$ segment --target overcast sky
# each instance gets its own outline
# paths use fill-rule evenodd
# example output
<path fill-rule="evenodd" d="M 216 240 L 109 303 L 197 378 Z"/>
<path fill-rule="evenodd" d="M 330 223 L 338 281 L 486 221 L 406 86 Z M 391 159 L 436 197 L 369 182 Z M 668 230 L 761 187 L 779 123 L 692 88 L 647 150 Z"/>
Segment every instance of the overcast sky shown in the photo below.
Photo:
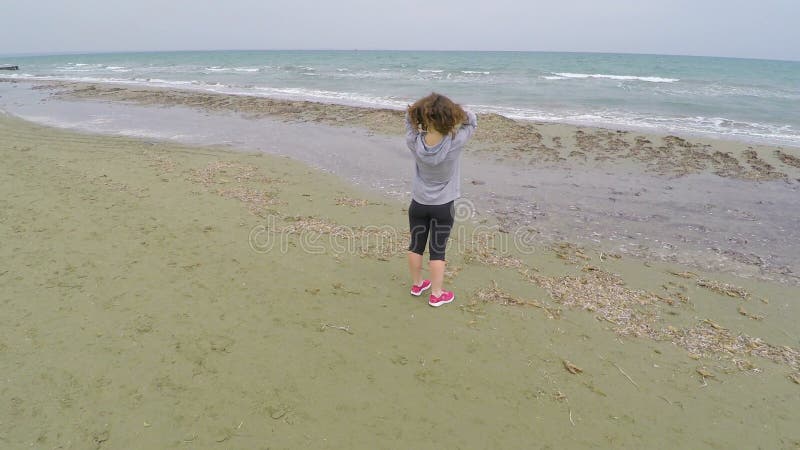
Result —
<path fill-rule="evenodd" d="M 80 0 L 76 1 L 54 0 L 19 1 L 0 0 L 2 23 L 0 54 L 153 50 L 236 49 L 385 49 L 573 51 L 707 55 L 800 60 L 800 0 L 560 0 L 542 1 L 520 0 L 341 0 L 335 1 L 315 0 Z"/>

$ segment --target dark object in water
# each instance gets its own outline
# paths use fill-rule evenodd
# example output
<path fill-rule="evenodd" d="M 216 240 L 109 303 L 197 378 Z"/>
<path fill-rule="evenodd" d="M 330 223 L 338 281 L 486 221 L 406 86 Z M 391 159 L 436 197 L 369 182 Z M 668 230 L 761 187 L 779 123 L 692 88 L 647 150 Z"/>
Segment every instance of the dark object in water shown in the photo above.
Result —
<path fill-rule="evenodd" d="M 13 65 L 0 65 L 0 70 L 19 70 L 19 66 Z"/>

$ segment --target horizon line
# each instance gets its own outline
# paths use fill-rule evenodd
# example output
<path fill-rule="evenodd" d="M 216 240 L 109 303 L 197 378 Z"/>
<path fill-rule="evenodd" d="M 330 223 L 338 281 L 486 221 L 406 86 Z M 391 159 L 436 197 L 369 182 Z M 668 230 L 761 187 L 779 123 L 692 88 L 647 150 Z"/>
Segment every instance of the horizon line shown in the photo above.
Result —
<path fill-rule="evenodd" d="M 706 55 L 698 54 L 618 52 L 606 51 L 569 51 L 547 50 L 442 50 L 357 48 L 351 49 L 323 48 L 231 48 L 227 49 L 180 49 L 158 50 L 108 50 L 86 51 L 81 50 L 73 51 L 39 52 L 0 53 L 0 57 L 4 58 L 13 57 L 30 57 L 63 56 L 71 55 L 78 56 L 144 53 L 178 53 L 201 52 L 323 52 L 408 52 L 445 53 L 468 52 L 503 53 L 556 53 L 579 54 L 652 56 L 685 57 L 732 59 L 785 62 L 800 62 L 800 59 L 789 59 L 758 57 Z"/>

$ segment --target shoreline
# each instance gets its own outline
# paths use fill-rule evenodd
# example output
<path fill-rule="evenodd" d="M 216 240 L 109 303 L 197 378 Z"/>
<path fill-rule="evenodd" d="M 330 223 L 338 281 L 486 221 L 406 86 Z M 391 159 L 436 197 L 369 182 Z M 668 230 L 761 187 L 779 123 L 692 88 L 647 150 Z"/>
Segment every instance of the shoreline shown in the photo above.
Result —
<path fill-rule="evenodd" d="M 48 84 L 56 86 L 120 86 L 129 90 L 155 90 L 180 91 L 197 94 L 228 96 L 262 99 L 281 103 L 298 104 L 316 104 L 337 107 L 383 111 L 402 112 L 402 108 L 396 108 L 360 103 L 340 103 L 318 99 L 296 99 L 288 95 L 266 94 L 259 95 L 252 93 L 233 90 L 229 91 L 218 91 L 211 89 L 167 82 L 165 84 L 147 83 L 123 80 L 88 81 L 78 80 L 66 80 L 53 77 L 0 77 L 0 82 L 18 83 Z M 661 138 L 672 136 L 698 141 L 730 143 L 736 145 L 767 147 L 779 149 L 787 148 L 796 151 L 800 150 L 800 142 L 779 144 L 768 142 L 761 138 L 753 137 L 749 138 L 739 135 L 729 135 L 710 132 L 693 132 L 686 130 L 670 130 L 651 127 L 619 124 L 609 125 L 578 121 L 538 120 L 503 116 L 501 114 L 482 112 L 479 115 L 494 116 L 536 126 L 562 126 L 599 131 L 637 133 Z"/>
<path fill-rule="evenodd" d="M 476 221 L 489 221 L 507 232 L 530 232 L 544 245 L 567 241 L 599 246 L 607 252 L 713 270 L 744 277 L 800 284 L 800 239 L 792 212 L 798 210 L 799 168 L 784 164 L 774 154 L 780 149 L 615 132 L 558 125 L 530 125 L 497 116 L 482 116 L 475 140 L 469 147 L 463 163 L 463 193 Z M 396 199 L 407 199 L 409 189 L 406 169 L 412 164 L 400 138 L 402 120 L 401 113 L 308 103 L 236 98 L 168 90 L 132 90 L 90 85 L 1 90 L 0 107 L 55 126 L 65 119 L 71 129 L 108 134 L 142 135 L 196 145 L 220 144 L 248 151 L 259 151 L 287 156 L 338 176 L 359 187 Z"/>
<path fill-rule="evenodd" d="M 680 135 L 644 130 L 630 130 L 563 123 L 519 120 L 492 113 L 480 113 L 479 117 L 484 125 L 474 138 L 478 148 L 495 152 L 506 150 L 501 156 L 518 159 L 528 155 L 541 157 L 545 163 L 572 158 L 585 160 L 593 155 L 595 162 L 629 159 L 644 165 L 643 169 L 660 175 L 677 176 L 708 171 L 723 177 L 763 180 L 785 178 L 800 181 L 800 147 L 760 144 L 739 140 Z M 74 100 L 89 100 L 116 101 L 148 106 L 183 106 L 202 109 L 208 112 L 233 112 L 250 118 L 273 117 L 286 121 L 322 123 L 327 125 L 360 127 L 379 134 L 398 135 L 403 130 L 395 125 L 402 122 L 402 110 L 310 101 L 291 100 L 242 94 L 213 92 L 177 87 L 155 87 L 109 83 L 20 80 L 0 77 L 0 83 L 26 83 L 35 85 L 34 89 L 53 90 L 55 98 Z M 576 150 L 568 155 L 561 152 L 566 146 Z M 488 135 L 485 130 L 491 127 L 498 130 Z M 681 166 L 679 159 L 692 159 Z M 773 171 L 777 165 L 784 171 Z M 746 154 L 750 149 L 756 154 Z M 565 139 L 563 134 L 572 135 Z"/>
<path fill-rule="evenodd" d="M 491 240 L 464 221 L 448 254 L 447 283 L 459 293 L 456 303 L 436 310 L 408 296 L 403 242 L 367 240 L 344 252 L 335 246 L 341 229 L 366 232 L 365 225 L 406 227 L 403 203 L 357 190 L 340 178 L 277 155 L 70 132 L 0 115 L 0 144 L 7 170 L 0 172 L 0 202 L 5 213 L 0 223 L 0 299 L 5 309 L 0 321 L 0 368 L 7 377 L 0 435 L 11 446 L 157 448 L 232 446 L 254 449 L 266 442 L 278 447 L 359 448 L 380 439 L 415 448 L 474 447 L 526 448 L 533 441 L 556 448 L 601 445 L 629 447 L 782 447 L 800 441 L 793 413 L 800 395 L 800 332 L 795 287 L 696 271 L 672 264 L 643 264 L 635 259 L 566 244 L 530 254 L 498 253 Z M 285 237 L 285 246 L 263 247 L 252 236 L 266 227 Z"/>

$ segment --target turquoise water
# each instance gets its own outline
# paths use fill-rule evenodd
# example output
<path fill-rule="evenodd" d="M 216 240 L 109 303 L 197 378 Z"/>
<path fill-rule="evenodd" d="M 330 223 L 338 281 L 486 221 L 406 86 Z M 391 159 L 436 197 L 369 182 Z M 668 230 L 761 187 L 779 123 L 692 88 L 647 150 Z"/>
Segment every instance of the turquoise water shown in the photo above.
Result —
<path fill-rule="evenodd" d="M 512 118 L 706 135 L 800 147 L 800 62 L 647 55 L 505 52 L 295 51 L 216 51 L 206 52 L 132 53 L 0 58 L 0 63 L 19 64 L 20 72 L 1 75 L 25 78 L 62 79 L 177 87 L 240 94 L 329 102 L 362 106 L 400 108 L 435 89 L 476 110 L 503 114 Z"/>

